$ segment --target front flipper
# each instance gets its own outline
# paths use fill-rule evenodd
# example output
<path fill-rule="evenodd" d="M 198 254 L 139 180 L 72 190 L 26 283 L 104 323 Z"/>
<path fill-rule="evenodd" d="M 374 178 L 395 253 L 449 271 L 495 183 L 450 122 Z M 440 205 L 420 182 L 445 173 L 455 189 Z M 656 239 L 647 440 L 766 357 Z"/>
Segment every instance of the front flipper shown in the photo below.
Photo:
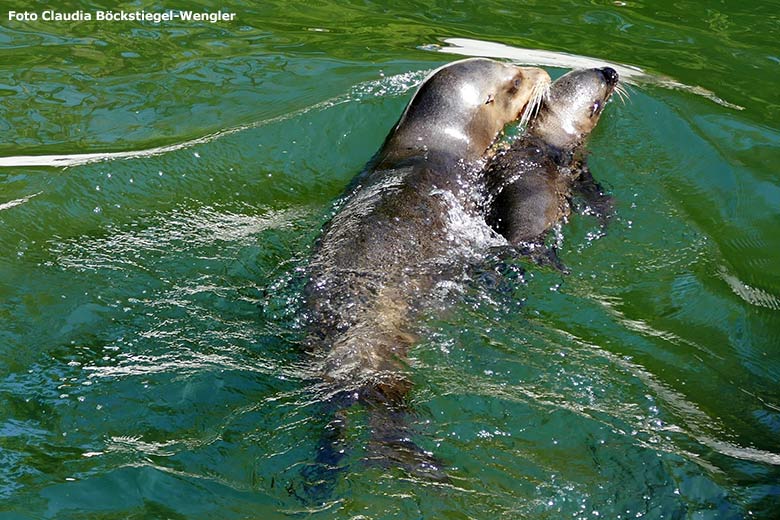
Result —
<path fill-rule="evenodd" d="M 558 255 L 558 249 L 554 246 L 549 246 L 542 244 L 520 244 L 513 247 L 517 252 L 517 256 L 521 256 L 526 257 L 533 261 L 537 265 L 545 267 L 551 267 L 563 274 L 570 274 L 570 270 L 563 264 Z"/>
<path fill-rule="evenodd" d="M 594 178 L 589 168 L 586 164 L 582 164 L 580 168 L 579 174 L 572 185 L 572 191 L 583 203 L 577 207 L 578 213 L 594 215 L 598 220 L 601 227 L 605 229 L 609 220 L 614 215 L 615 209 L 614 199 L 611 195 L 607 194 L 605 189 Z"/>
<path fill-rule="evenodd" d="M 550 267 L 563 274 L 570 274 L 570 270 L 563 264 L 558 255 L 558 248 L 554 245 L 545 245 L 541 237 L 537 242 L 523 242 L 518 244 L 503 246 L 494 250 L 492 257 L 496 267 L 492 270 L 483 270 L 477 273 L 477 277 L 482 283 L 490 288 L 503 292 L 508 291 L 510 287 L 518 282 L 524 283 L 525 269 L 517 264 L 515 260 L 521 258 L 527 259 L 540 267 Z"/>

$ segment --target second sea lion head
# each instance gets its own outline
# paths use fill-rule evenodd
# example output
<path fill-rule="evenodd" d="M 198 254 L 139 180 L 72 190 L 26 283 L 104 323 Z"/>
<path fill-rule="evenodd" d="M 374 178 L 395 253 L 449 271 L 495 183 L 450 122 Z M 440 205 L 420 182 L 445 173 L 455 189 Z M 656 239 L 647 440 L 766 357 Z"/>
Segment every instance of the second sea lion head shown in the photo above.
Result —
<path fill-rule="evenodd" d="M 481 157 L 505 125 L 519 118 L 541 98 L 549 85 L 550 79 L 545 70 L 531 67 L 521 67 L 485 58 L 472 58 L 455 62 L 436 70 L 422 83 L 384 144 L 381 157 L 385 160 L 397 159 L 435 150 L 449 152 L 466 161 L 472 161 Z"/>
<path fill-rule="evenodd" d="M 571 149 L 581 144 L 597 124 L 606 103 L 618 85 L 619 76 L 615 70 L 609 67 L 571 71 L 558 79 L 550 86 L 548 95 L 542 104 L 538 115 L 530 125 L 529 134 L 539 137 L 549 144 L 562 149 Z"/>

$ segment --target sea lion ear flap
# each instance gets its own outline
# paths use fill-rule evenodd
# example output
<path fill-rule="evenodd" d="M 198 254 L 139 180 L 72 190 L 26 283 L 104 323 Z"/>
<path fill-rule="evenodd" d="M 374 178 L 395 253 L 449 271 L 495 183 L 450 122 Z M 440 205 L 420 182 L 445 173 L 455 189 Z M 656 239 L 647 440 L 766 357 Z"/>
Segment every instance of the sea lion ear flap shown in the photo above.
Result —
<path fill-rule="evenodd" d="M 488 94 L 487 98 L 485 102 L 486 105 L 489 104 L 493 103 L 495 100 L 495 98 L 493 94 Z"/>

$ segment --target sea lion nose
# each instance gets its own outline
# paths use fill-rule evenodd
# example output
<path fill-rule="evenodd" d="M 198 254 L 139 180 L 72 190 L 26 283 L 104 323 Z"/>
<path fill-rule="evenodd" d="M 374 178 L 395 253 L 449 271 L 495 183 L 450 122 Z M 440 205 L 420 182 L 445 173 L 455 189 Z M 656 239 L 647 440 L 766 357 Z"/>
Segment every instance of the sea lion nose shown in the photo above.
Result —
<path fill-rule="evenodd" d="M 619 79 L 619 75 L 617 71 L 610 67 L 603 67 L 600 71 L 608 85 L 612 86 L 616 85 Z"/>

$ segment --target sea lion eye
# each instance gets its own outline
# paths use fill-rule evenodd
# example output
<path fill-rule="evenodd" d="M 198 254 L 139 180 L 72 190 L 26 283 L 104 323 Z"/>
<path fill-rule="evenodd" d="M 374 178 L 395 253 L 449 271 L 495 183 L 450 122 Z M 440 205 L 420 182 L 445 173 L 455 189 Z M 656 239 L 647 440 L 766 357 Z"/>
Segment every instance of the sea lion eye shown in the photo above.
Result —
<path fill-rule="evenodd" d="M 513 83 L 515 88 L 519 88 L 521 86 L 522 82 L 523 81 L 519 78 L 515 78 Z"/>
<path fill-rule="evenodd" d="M 592 117 L 600 112 L 601 106 L 601 102 L 599 101 L 595 101 L 591 108 L 591 113 L 590 117 Z"/>
<path fill-rule="evenodd" d="M 494 96 L 492 94 L 488 94 L 485 104 L 490 104 L 494 102 L 495 100 Z"/>

